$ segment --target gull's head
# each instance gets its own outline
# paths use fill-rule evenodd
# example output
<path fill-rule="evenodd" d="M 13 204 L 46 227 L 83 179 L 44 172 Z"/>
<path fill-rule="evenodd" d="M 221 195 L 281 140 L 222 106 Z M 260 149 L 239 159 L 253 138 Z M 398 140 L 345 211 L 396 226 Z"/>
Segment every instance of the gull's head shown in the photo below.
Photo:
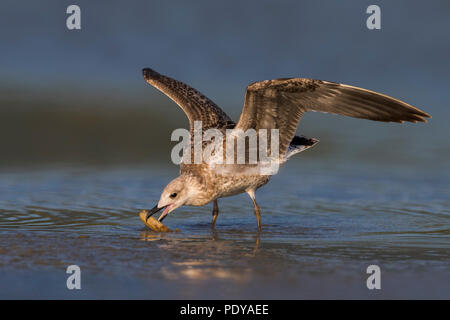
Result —
<path fill-rule="evenodd" d="M 160 197 L 160 199 L 157 205 L 147 213 L 147 219 L 152 215 L 161 210 L 164 209 L 158 220 L 162 221 L 168 214 L 184 204 L 188 203 L 193 194 L 194 186 L 190 180 L 187 176 L 180 176 L 170 182 L 164 189 Z"/>

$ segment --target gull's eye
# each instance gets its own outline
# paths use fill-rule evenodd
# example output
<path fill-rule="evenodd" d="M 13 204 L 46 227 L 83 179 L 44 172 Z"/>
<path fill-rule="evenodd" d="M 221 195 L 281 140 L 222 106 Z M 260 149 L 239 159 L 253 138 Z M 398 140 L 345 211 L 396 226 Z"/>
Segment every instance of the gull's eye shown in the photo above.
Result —
<path fill-rule="evenodd" d="M 177 193 L 172 193 L 170 196 L 170 198 L 175 198 L 177 195 Z"/>

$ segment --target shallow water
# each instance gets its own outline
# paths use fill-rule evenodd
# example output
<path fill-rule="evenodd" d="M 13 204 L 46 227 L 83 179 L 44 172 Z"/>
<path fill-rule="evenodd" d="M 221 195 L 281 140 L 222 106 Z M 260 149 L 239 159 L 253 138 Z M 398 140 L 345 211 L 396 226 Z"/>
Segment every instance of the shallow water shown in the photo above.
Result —
<path fill-rule="evenodd" d="M 376 166 L 362 165 L 358 167 L 326 163 L 296 160 L 281 169 L 268 185 L 258 190 L 257 198 L 262 210 L 263 234 L 258 234 L 250 200 L 246 194 L 219 200 L 220 213 L 215 232 L 210 231 L 211 206 L 181 208 L 172 213 L 164 222 L 170 227 L 181 229 L 176 233 L 157 234 L 147 229 L 138 218 L 139 209 L 153 207 L 162 188 L 177 172 L 178 168 L 157 166 L 71 167 L 4 170 L 0 175 L 0 236 L 1 298 L 306 298 L 449 298 L 450 182 L 448 173 L 411 174 L 411 170 L 388 167 L 381 171 Z M 82 271 L 82 291 L 68 291 L 65 286 L 67 265 L 78 264 Z M 372 264 L 378 264 L 382 271 L 382 291 L 369 291 L 366 286 L 366 267 Z"/>

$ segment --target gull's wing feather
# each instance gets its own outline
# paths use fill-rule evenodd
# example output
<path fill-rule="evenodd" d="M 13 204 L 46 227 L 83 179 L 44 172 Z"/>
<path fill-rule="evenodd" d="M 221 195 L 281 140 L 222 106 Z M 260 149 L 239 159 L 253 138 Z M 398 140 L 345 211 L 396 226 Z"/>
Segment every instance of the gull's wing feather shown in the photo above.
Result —
<path fill-rule="evenodd" d="M 220 109 L 217 105 L 197 90 L 179 81 L 160 74 L 149 68 L 144 68 L 143 73 L 144 79 L 150 84 L 165 94 L 181 107 L 189 119 L 191 134 L 193 131 L 194 121 L 202 121 L 202 130 L 206 130 L 210 128 L 216 128 L 221 129 L 233 127 L 235 124 L 224 111 Z"/>
<path fill-rule="evenodd" d="M 254 83 L 248 86 L 246 91 L 244 105 L 239 121 L 236 125 L 236 129 L 279 129 L 280 142 L 279 147 L 280 158 L 284 156 L 295 133 L 298 123 L 305 112 L 310 111 L 321 112 L 386 122 L 426 122 L 425 118 L 430 117 L 428 114 L 404 102 L 376 92 L 352 86 L 325 81 L 302 78 L 268 80 Z"/>

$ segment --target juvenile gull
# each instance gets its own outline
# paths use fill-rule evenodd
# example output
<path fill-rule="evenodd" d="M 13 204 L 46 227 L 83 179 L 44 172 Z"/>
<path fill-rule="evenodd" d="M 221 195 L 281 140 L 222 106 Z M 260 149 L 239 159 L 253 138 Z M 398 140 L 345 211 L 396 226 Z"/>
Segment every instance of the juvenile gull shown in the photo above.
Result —
<path fill-rule="evenodd" d="M 425 118 L 430 118 L 430 115 L 404 102 L 385 95 L 368 90 L 338 83 L 304 78 L 288 78 L 262 81 L 251 84 L 246 88 L 243 110 L 237 123 L 233 122 L 230 117 L 213 102 L 193 88 L 179 81 L 160 74 L 149 68 L 144 68 L 143 75 L 145 80 L 165 94 L 180 106 L 186 114 L 190 123 L 190 132 L 193 133 L 194 121 L 201 121 L 204 130 L 214 128 L 220 130 L 225 135 L 227 129 L 244 130 L 279 129 L 279 159 L 282 164 L 290 157 L 315 145 L 319 140 L 295 135 L 297 126 L 303 114 L 308 111 L 328 113 L 385 122 L 426 122 Z M 163 191 L 157 205 L 148 212 L 147 218 L 159 211 L 164 209 L 158 220 L 161 221 L 171 212 L 182 205 L 201 206 L 213 201 L 212 224 L 213 229 L 219 212 L 217 199 L 246 192 L 253 201 L 255 215 L 257 219 L 258 230 L 261 231 L 261 211 L 255 199 L 255 191 L 269 181 L 271 175 L 248 173 L 224 174 L 205 163 L 195 164 L 187 164 L 181 163 L 179 176 L 168 184 Z M 244 172 L 253 166 L 245 164 L 240 167 Z"/>

